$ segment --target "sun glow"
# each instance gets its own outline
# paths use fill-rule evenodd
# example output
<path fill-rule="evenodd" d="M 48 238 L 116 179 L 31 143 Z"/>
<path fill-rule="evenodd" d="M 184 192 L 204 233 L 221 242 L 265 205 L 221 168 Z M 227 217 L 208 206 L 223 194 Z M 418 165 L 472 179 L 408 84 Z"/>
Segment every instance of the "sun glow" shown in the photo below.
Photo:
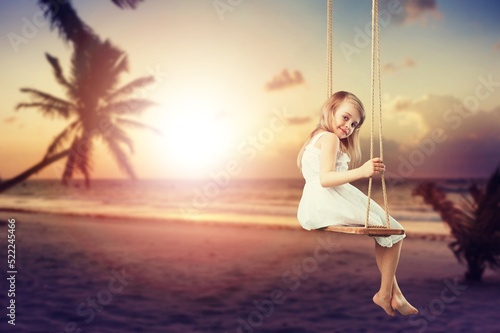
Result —
<path fill-rule="evenodd" d="M 163 126 L 164 142 L 167 148 L 166 154 L 169 161 L 173 162 L 183 168 L 196 169 L 200 170 L 209 168 L 216 165 L 223 159 L 231 145 L 231 128 L 226 115 L 221 107 L 219 107 L 211 98 L 201 98 L 197 96 L 195 101 L 187 99 L 183 99 L 169 110 L 169 115 Z"/>

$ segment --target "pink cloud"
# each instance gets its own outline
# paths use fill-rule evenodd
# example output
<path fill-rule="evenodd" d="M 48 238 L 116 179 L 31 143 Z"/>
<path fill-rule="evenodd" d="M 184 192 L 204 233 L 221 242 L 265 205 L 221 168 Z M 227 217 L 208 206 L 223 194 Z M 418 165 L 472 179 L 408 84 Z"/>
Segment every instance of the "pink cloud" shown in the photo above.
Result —
<path fill-rule="evenodd" d="M 266 83 L 266 90 L 268 91 L 279 90 L 284 89 L 291 86 L 298 85 L 304 83 L 304 79 L 302 74 L 300 71 L 296 70 L 291 73 L 285 68 L 281 73 L 273 77 L 273 78 L 270 82 Z"/>
<path fill-rule="evenodd" d="M 6 118 L 2 121 L 6 124 L 8 124 L 13 123 L 17 121 L 17 117 L 13 116 Z"/>
<path fill-rule="evenodd" d="M 404 59 L 403 60 L 401 64 L 396 64 L 391 62 L 387 63 L 382 66 L 382 70 L 389 73 L 393 73 L 402 69 L 415 67 L 416 66 L 416 62 L 412 59 L 408 57 Z"/>
<path fill-rule="evenodd" d="M 426 23 L 429 17 L 433 17 L 435 19 L 441 19 L 442 15 L 438 8 L 437 4 L 437 0 L 406 0 L 402 2 L 404 10 L 401 14 L 395 15 L 394 18 L 397 22 L 403 24 Z M 389 8 L 393 2 L 392 0 L 382 0 L 379 8 Z"/>
<path fill-rule="evenodd" d="M 292 125 L 301 125 L 310 122 L 312 118 L 308 116 L 304 117 L 295 117 L 287 118 L 288 123 Z"/>

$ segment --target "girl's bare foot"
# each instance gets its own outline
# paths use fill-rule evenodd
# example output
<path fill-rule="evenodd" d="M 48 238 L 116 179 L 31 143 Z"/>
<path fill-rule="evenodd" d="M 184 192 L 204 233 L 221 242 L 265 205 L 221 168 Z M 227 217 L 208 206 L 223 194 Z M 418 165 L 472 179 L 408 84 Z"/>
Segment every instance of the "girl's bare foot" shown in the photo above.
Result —
<path fill-rule="evenodd" d="M 387 314 L 391 316 L 395 316 L 395 312 L 391 304 L 391 300 L 390 297 L 383 297 L 378 293 L 373 296 L 373 302 L 377 305 L 381 307 Z"/>
<path fill-rule="evenodd" d="M 408 302 L 402 294 L 397 295 L 395 293 L 392 298 L 390 303 L 392 308 L 396 310 L 402 314 L 403 315 L 410 315 L 417 314 L 419 311 Z"/>

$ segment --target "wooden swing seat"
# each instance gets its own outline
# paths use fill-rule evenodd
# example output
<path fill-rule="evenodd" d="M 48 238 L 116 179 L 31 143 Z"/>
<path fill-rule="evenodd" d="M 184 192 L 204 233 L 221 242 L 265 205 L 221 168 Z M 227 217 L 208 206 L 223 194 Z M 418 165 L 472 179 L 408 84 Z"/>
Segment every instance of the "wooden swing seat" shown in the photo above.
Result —
<path fill-rule="evenodd" d="M 384 226 L 370 226 L 366 227 L 361 224 L 356 224 L 352 225 L 344 226 L 341 225 L 329 226 L 318 230 L 349 234 L 360 235 L 376 236 L 381 237 L 388 237 L 392 235 L 401 235 L 405 234 L 404 229 L 400 229 L 388 228 Z"/>

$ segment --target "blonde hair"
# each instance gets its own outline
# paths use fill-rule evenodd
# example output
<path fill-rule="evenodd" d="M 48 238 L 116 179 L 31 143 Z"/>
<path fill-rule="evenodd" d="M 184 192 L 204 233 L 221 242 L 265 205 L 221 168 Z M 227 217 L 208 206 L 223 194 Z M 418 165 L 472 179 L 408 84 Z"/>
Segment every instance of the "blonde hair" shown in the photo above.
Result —
<path fill-rule="evenodd" d="M 361 152 L 359 140 L 359 130 L 365 119 L 366 115 L 362 102 L 354 94 L 344 91 L 338 91 L 331 96 L 325 103 L 323 107 L 319 122 L 314 130 L 309 134 L 311 139 L 317 132 L 322 131 L 334 132 L 332 126 L 332 121 L 338 108 L 345 102 L 349 102 L 358 111 L 361 116 L 361 120 L 349 137 L 342 139 L 340 139 L 341 143 L 345 148 L 351 160 L 349 167 L 351 169 L 358 166 L 361 160 Z"/>

